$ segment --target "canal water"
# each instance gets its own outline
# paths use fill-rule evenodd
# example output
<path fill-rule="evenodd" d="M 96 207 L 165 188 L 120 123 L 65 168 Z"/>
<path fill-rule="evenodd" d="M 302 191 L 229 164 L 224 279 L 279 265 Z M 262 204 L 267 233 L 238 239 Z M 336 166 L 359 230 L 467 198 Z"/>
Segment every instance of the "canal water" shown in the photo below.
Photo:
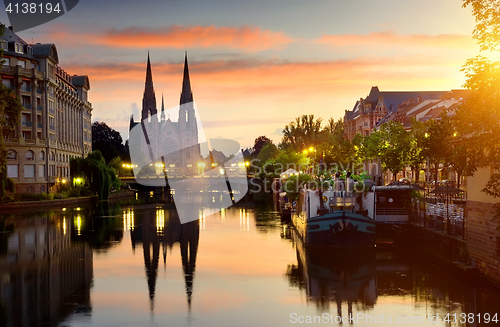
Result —
<path fill-rule="evenodd" d="M 467 280 L 452 270 L 408 249 L 397 247 L 358 252 L 343 251 L 331 252 L 307 251 L 293 231 L 267 203 L 252 203 L 235 206 L 210 216 L 199 213 L 199 220 L 181 226 L 174 208 L 163 204 L 103 203 L 96 207 L 78 207 L 12 214 L 1 214 L 0 261 L 0 326 L 286 326 L 301 325 L 366 326 L 391 324 L 405 326 L 473 326 L 494 325 L 500 318 L 500 290 L 474 280 Z"/>

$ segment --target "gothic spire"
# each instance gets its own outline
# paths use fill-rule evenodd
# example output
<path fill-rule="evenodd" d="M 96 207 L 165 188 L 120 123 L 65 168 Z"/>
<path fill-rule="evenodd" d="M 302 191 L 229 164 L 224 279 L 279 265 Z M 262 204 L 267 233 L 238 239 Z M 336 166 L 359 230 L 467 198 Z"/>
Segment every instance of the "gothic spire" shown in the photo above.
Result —
<path fill-rule="evenodd" d="M 148 55 L 146 75 L 145 88 L 143 97 L 142 120 L 147 120 L 150 114 L 152 116 L 157 114 L 156 103 L 156 99 L 153 84 L 152 72 L 151 67 L 149 53 L 148 51 Z"/>
<path fill-rule="evenodd" d="M 188 64 L 187 57 L 187 52 L 186 50 L 185 55 L 184 71 L 183 78 L 182 91 L 180 99 L 180 105 L 186 104 L 192 102 L 193 102 L 193 97 L 191 89 L 189 74 Z"/>
<path fill-rule="evenodd" d="M 161 114 L 161 121 L 165 121 L 164 103 L 164 97 L 162 92 L 162 99 Z"/>

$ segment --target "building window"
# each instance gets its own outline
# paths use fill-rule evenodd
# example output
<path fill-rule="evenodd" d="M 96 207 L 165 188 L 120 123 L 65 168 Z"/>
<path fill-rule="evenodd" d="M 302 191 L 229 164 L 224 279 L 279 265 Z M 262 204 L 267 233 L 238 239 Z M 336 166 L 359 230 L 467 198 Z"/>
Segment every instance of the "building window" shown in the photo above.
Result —
<path fill-rule="evenodd" d="M 17 159 L 17 153 L 13 150 L 9 150 L 7 154 L 7 159 L 9 160 L 13 160 Z"/>
<path fill-rule="evenodd" d="M 26 68 L 26 62 L 23 60 L 18 60 L 18 66 L 21 66 L 22 68 Z"/>
<path fill-rule="evenodd" d="M 7 177 L 12 178 L 18 178 L 18 165 L 7 165 Z"/>
<path fill-rule="evenodd" d="M 45 177 L 45 165 L 39 165 L 39 177 Z"/>
<path fill-rule="evenodd" d="M 24 177 L 27 178 L 34 178 L 35 176 L 35 165 L 24 165 Z"/>
<path fill-rule="evenodd" d="M 29 150 L 26 153 L 26 160 L 34 160 L 34 155 L 33 151 Z"/>
<path fill-rule="evenodd" d="M 6 57 L 4 57 L 3 60 L 4 60 L 3 63 L 4 66 L 10 66 L 10 58 Z"/>
<path fill-rule="evenodd" d="M 44 160 L 45 159 L 45 155 L 44 151 L 41 151 L 40 154 L 40 160 Z"/>

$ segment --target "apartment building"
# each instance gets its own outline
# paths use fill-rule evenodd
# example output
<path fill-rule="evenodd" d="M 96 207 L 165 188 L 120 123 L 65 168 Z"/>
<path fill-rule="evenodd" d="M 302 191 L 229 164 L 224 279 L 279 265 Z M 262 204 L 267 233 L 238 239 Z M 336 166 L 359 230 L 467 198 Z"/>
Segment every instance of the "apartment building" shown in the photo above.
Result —
<path fill-rule="evenodd" d="M 73 157 L 85 157 L 91 150 L 91 121 L 92 107 L 88 99 L 90 83 L 87 75 L 71 75 L 59 66 L 59 60 L 56 46 L 52 44 L 29 44 L 15 34 L 10 26 L 1 37 L 1 46 L 3 50 L 3 63 L 0 67 L 3 85 L 12 89 L 14 94 L 20 99 L 23 106 L 22 114 L 13 135 L 7 136 L 5 140 L 8 151 L 7 162 L 7 175 L 15 181 L 17 193 L 35 193 L 55 191 L 60 184 L 69 183 L 70 173 L 69 161 Z"/>

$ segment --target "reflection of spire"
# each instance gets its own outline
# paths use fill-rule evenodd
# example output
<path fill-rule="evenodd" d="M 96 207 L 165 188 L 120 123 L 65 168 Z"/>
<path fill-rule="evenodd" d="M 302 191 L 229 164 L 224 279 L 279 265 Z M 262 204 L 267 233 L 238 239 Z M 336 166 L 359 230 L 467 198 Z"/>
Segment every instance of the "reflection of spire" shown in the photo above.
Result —
<path fill-rule="evenodd" d="M 187 103 L 193 102 L 193 97 L 191 89 L 189 74 L 188 64 L 187 57 L 187 52 L 186 50 L 185 57 L 184 69 L 183 78 L 182 91 L 180 101 L 180 105 L 186 104 Z"/>
<path fill-rule="evenodd" d="M 142 231 L 144 260 L 146 272 L 150 302 L 150 309 L 153 314 L 154 308 L 154 300 L 158 266 L 159 258 L 159 239 L 156 233 L 156 227 L 154 223 L 156 218 L 155 214 L 156 212 L 154 209 L 149 211 L 149 214 L 145 215 L 142 225 Z M 151 251 L 151 246 L 152 248 L 152 254 Z"/>
<path fill-rule="evenodd" d="M 166 271 L 166 261 L 167 251 L 167 247 L 165 245 L 166 241 L 166 237 L 164 235 L 162 245 L 163 258 L 164 266 L 164 271 Z"/>
<path fill-rule="evenodd" d="M 191 311 L 191 305 L 193 289 L 193 282 L 195 270 L 197 253 L 198 249 L 199 233 L 199 221 L 197 220 L 182 225 L 180 241 L 181 245 L 181 255 L 185 281 L 188 306 L 189 313 Z"/>

